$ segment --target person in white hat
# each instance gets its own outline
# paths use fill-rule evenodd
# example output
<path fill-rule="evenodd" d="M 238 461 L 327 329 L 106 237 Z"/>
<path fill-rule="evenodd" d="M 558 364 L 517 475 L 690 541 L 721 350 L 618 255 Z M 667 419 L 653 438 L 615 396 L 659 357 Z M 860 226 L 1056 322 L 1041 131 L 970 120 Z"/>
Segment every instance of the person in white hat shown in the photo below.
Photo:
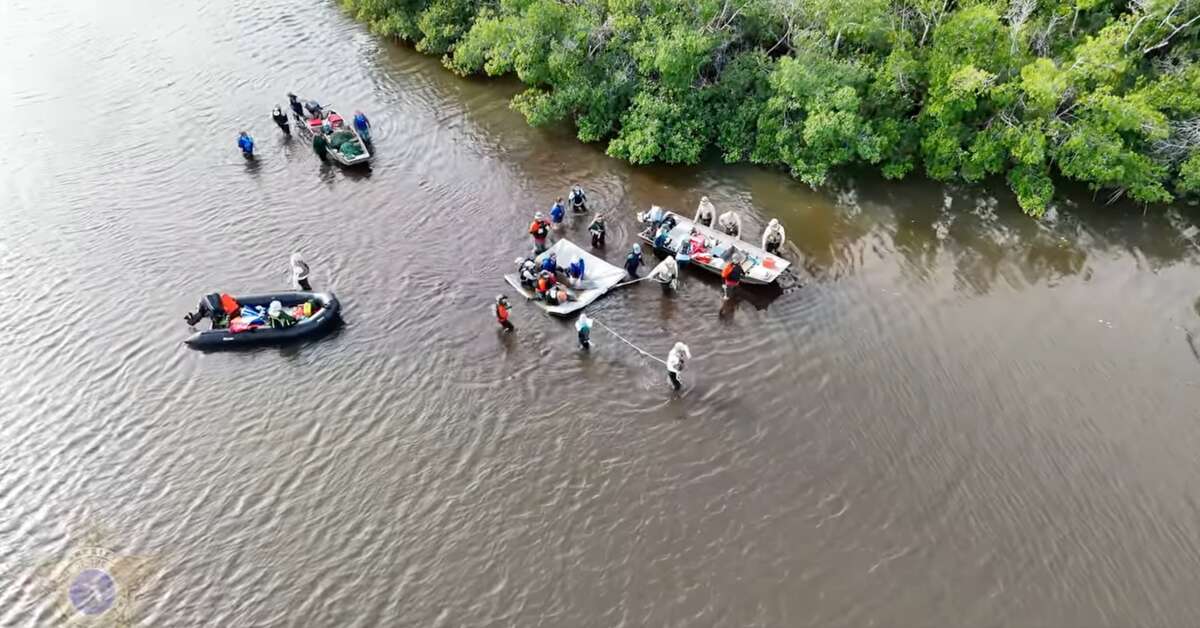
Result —
<path fill-rule="evenodd" d="M 678 341 L 669 353 L 667 360 L 667 369 L 669 378 L 674 390 L 678 391 L 682 386 L 679 376 L 686 366 L 686 361 L 692 358 L 690 351 L 687 345 Z"/>

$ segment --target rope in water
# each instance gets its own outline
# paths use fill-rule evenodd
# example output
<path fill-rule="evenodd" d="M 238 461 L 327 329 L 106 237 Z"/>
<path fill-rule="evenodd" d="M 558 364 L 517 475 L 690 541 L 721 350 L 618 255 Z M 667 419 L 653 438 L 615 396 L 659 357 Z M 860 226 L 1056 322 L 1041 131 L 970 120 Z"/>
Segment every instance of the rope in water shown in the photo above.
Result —
<path fill-rule="evenodd" d="M 592 318 L 593 322 L 606 330 L 620 340 L 633 348 L 640 353 L 661 363 L 666 367 L 667 362 L 642 349 L 599 321 Z"/>
<path fill-rule="evenodd" d="M 653 278 L 649 275 L 641 277 L 616 284 L 613 288 L 617 288 L 638 283 L 639 282 Z"/>

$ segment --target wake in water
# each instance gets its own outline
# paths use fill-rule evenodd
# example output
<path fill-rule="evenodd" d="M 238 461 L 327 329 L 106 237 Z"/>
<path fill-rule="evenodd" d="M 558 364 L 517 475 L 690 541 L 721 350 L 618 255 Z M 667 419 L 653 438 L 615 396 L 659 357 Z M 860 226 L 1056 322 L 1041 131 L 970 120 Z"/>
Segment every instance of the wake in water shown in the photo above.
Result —
<path fill-rule="evenodd" d="M 1190 330 L 1184 329 L 1185 337 L 1188 343 L 1190 349 L 1197 361 L 1200 362 L 1200 349 L 1198 349 L 1194 336 Z"/>

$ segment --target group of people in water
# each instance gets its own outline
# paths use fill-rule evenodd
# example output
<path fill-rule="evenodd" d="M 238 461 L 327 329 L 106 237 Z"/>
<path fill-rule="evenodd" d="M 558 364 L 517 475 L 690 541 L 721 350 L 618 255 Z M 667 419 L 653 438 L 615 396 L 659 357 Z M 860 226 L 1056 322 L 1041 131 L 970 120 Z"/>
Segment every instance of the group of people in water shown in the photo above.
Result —
<path fill-rule="evenodd" d="M 553 252 L 543 255 L 548 249 L 548 240 L 552 231 L 566 219 L 568 205 L 576 213 L 587 212 L 586 195 L 580 185 L 572 185 L 567 205 L 558 197 L 547 214 L 536 211 L 528 230 L 532 243 L 531 254 L 515 259 L 519 282 L 536 300 L 551 305 L 564 304 L 576 298 L 569 289 L 582 287 L 587 272 L 586 263 L 582 257 L 575 256 L 564 264 Z M 652 279 L 663 285 L 665 289 L 673 289 L 678 286 L 679 258 L 688 261 L 690 240 L 675 245 L 677 255 L 668 255 L 646 278 L 639 275 L 644 260 L 641 245 L 634 242 L 625 256 L 623 265 L 630 282 Z M 701 198 L 694 220 L 697 225 L 716 229 L 732 238 L 739 239 L 743 231 L 741 218 L 736 212 L 730 211 L 718 215 L 713 203 L 706 196 Z M 674 216 L 656 208 L 643 217 L 650 225 L 647 236 L 657 250 L 671 250 L 668 244 L 677 225 Z M 691 351 L 685 343 L 675 343 L 665 362 L 670 383 L 676 391 L 681 387 L 680 375 L 691 358 Z M 745 274 L 745 258 L 734 255 L 727 260 L 721 271 L 724 298 L 729 298 L 733 290 L 739 286 Z M 785 240 L 785 231 L 777 219 L 771 219 L 762 236 L 762 250 L 777 255 Z M 516 330 L 510 319 L 511 306 L 506 296 L 502 294 L 495 298 L 494 313 L 501 328 L 508 333 Z M 597 213 L 588 226 L 592 248 L 605 248 L 606 227 L 603 214 Z M 594 321 L 581 312 L 575 324 L 580 349 L 591 348 L 590 333 Z M 704 239 L 697 229 L 692 228 L 692 237 Z"/>
<path fill-rule="evenodd" d="M 712 228 L 715 220 L 717 228 L 727 235 L 741 239 L 742 225 L 740 217 L 736 212 L 728 211 L 717 216 L 716 209 L 707 196 L 702 196 L 694 218 L 695 223 Z M 786 238 L 784 229 L 777 219 L 772 218 L 763 233 L 761 247 L 766 252 L 777 255 Z"/>
<path fill-rule="evenodd" d="M 331 139 L 342 123 L 341 118 L 331 118 L 328 111 L 315 100 L 303 101 L 293 93 L 288 93 L 289 106 L 297 124 L 313 130 L 313 149 L 320 159 L 325 160 L 329 149 L 336 148 Z M 352 121 L 353 127 L 363 142 L 370 142 L 371 124 L 366 115 L 360 111 L 355 111 Z M 277 103 L 271 113 L 271 118 L 284 134 L 291 136 L 291 127 L 287 113 Z M 247 131 L 242 130 L 237 137 L 237 145 L 247 159 L 253 158 L 255 145 L 254 140 Z M 321 125 L 316 128 L 311 127 L 308 120 L 321 120 Z"/>
<path fill-rule="evenodd" d="M 552 305 L 561 305 L 575 298 L 568 288 L 559 282 L 558 273 L 563 273 L 572 287 L 579 289 L 582 285 L 587 267 L 582 257 L 576 256 L 565 266 L 560 266 L 556 253 L 549 253 L 539 264 L 534 256 L 517 258 L 518 274 L 521 285 L 533 293 L 535 299 Z"/>

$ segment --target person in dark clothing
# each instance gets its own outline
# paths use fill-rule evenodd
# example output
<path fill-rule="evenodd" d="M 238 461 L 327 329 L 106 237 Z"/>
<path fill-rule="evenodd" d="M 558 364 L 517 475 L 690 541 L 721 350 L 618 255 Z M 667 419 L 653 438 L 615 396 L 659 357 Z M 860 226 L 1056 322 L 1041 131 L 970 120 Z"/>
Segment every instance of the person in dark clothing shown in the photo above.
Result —
<path fill-rule="evenodd" d="M 640 245 L 635 243 L 632 247 L 630 253 L 627 255 L 624 266 L 626 271 L 632 279 L 638 279 L 637 271 L 642 263 L 642 255 Z"/>
<path fill-rule="evenodd" d="M 272 112 L 272 119 L 284 133 L 290 135 L 290 128 L 287 115 L 283 113 L 280 107 L 276 105 Z"/>
<path fill-rule="evenodd" d="M 186 314 L 184 318 L 186 322 L 189 326 L 194 326 L 205 318 L 213 318 L 221 313 L 220 302 L 220 295 L 215 293 L 204 296 L 200 301 L 196 312 Z"/>
<path fill-rule="evenodd" d="M 289 93 L 288 95 L 290 107 L 297 121 L 303 123 L 305 118 L 303 106 L 301 102 L 294 93 Z"/>
<path fill-rule="evenodd" d="M 312 145 L 314 151 L 322 161 L 327 160 L 328 141 L 325 135 L 321 131 L 314 134 Z"/>
<path fill-rule="evenodd" d="M 570 191 L 568 199 L 573 211 L 576 212 L 587 212 L 586 196 L 581 186 L 577 184 L 575 184 Z"/>
<path fill-rule="evenodd" d="M 606 229 L 604 215 L 599 213 L 589 226 L 588 229 L 591 235 L 592 248 L 603 248 L 605 245 L 605 239 Z"/>

